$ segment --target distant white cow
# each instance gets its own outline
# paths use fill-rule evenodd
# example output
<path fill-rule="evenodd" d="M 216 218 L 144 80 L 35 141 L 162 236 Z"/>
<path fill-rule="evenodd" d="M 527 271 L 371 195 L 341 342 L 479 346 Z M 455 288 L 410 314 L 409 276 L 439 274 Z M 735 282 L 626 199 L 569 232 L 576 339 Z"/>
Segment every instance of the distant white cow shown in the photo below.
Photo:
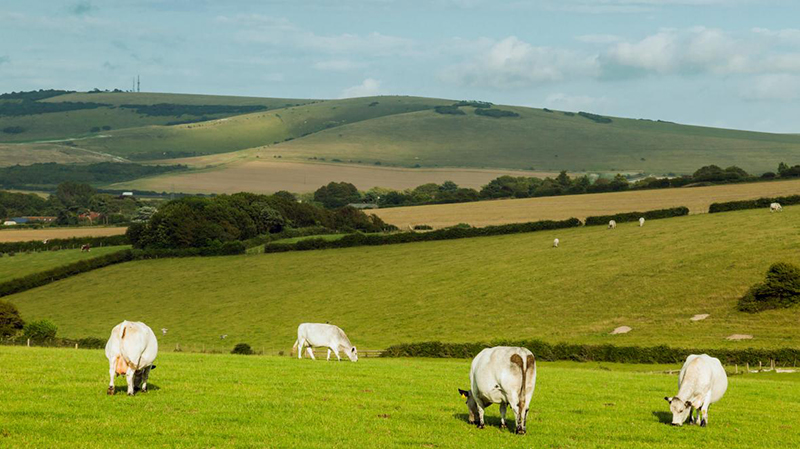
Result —
<path fill-rule="evenodd" d="M 615 220 L 610 220 L 608 225 L 608 229 L 615 229 L 617 224 Z"/>
<path fill-rule="evenodd" d="M 147 383 L 151 369 L 156 368 L 153 364 L 158 352 L 158 344 L 154 333 L 145 323 L 124 321 L 113 328 L 105 349 L 106 356 L 109 361 L 110 382 L 107 393 L 112 396 L 115 392 L 114 381 L 116 375 L 126 375 L 127 383 L 127 395 L 134 395 L 134 387 L 140 387 L 142 392 L 147 392 Z"/>
<path fill-rule="evenodd" d="M 770 204 L 770 211 L 773 212 L 780 212 L 782 211 L 782 207 L 779 203 L 775 202 L 774 202 Z"/>
<path fill-rule="evenodd" d="M 560 241 L 558 238 L 555 238 L 553 242 L 553 246 L 554 248 L 558 248 Z"/>
<path fill-rule="evenodd" d="M 471 391 L 459 390 L 460 395 L 465 398 L 469 413 L 469 424 L 477 424 L 478 428 L 484 429 L 484 409 L 494 403 L 500 403 L 501 429 L 506 428 L 505 417 L 507 406 L 510 405 L 516 417 L 516 434 L 525 434 L 527 416 L 535 387 L 536 377 L 536 368 L 535 357 L 528 349 L 520 347 L 495 347 L 484 349 L 473 359 L 470 371 Z"/>
<path fill-rule="evenodd" d="M 644 217 L 640 217 L 638 221 L 639 221 L 639 227 L 643 227 L 645 222 L 645 218 Z"/>
<path fill-rule="evenodd" d="M 681 426 L 689 418 L 691 423 L 696 424 L 699 419 L 701 427 L 706 427 L 708 420 L 708 410 L 710 405 L 719 401 L 727 390 L 728 382 L 726 373 L 719 359 L 704 354 L 700 355 L 689 355 L 679 374 L 678 384 L 680 389 L 675 397 L 664 397 L 670 404 L 670 408 L 673 415 L 672 425 Z M 693 416 L 697 409 L 697 417 Z"/>
<path fill-rule="evenodd" d="M 340 362 L 340 351 L 344 351 L 348 358 L 355 363 L 358 359 L 357 348 L 352 345 L 350 341 L 342 329 L 334 325 L 318 323 L 303 323 L 298 326 L 298 336 L 292 350 L 297 350 L 298 359 L 302 358 L 303 347 L 307 346 L 307 353 L 311 359 L 315 359 L 313 352 L 314 347 L 328 347 L 327 360 L 330 360 L 330 356 L 332 351 Z"/>

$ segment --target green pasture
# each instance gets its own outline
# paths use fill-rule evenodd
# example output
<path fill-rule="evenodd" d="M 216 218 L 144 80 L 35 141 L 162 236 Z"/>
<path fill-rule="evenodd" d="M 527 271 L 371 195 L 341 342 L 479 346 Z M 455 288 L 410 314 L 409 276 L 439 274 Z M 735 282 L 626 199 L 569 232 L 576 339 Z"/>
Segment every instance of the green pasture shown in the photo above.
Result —
<path fill-rule="evenodd" d="M 13 255 L 5 254 L 0 258 L 0 283 L 13 279 L 40 272 L 45 271 L 81 260 L 97 257 L 127 248 L 126 246 L 112 246 L 110 247 L 98 247 L 92 248 L 90 252 L 83 252 L 79 249 L 68 249 L 56 251 L 18 252 Z"/>
<path fill-rule="evenodd" d="M 794 206 L 781 213 L 753 210 L 648 221 L 642 229 L 635 223 L 622 223 L 613 231 L 601 226 L 469 239 L 272 254 L 136 261 L 107 267 L 7 297 L 18 306 L 25 320 L 48 318 L 56 323 L 63 337 L 104 336 L 113 325 L 124 319 L 146 321 L 153 329 L 169 328 L 162 341 L 170 350 L 177 344 L 189 350 L 220 346 L 220 335 L 228 335 L 228 341 L 246 342 L 265 352 L 289 351 L 296 338 L 297 323 L 329 321 L 342 327 L 359 349 L 382 349 L 396 343 L 428 341 L 463 342 L 537 338 L 553 343 L 562 342 L 626 345 L 660 345 L 695 348 L 767 348 L 800 347 L 800 307 L 749 314 L 737 311 L 736 302 L 752 284 L 763 280 L 768 267 L 778 260 L 800 264 L 800 207 Z M 739 342 L 725 339 L 732 334 L 750 334 L 754 339 Z M 619 325 L 634 328 L 627 334 L 609 335 Z M 695 314 L 710 314 L 704 321 L 690 321 Z M 560 248 L 551 248 L 555 237 L 560 239 Z"/>
<path fill-rule="evenodd" d="M 132 444 L 143 447 L 434 447 L 697 448 L 797 447 L 800 443 L 800 383 L 791 380 L 797 373 L 768 378 L 757 374 L 731 377 L 727 395 L 709 410 L 709 427 L 668 425 L 671 416 L 663 397 L 677 392 L 676 375 L 597 368 L 590 365 L 539 363 L 536 388 L 528 421 L 528 435 L 520 436 L 499 428 L 498 406 L 487 408 L 487 427 L 481 431 L 467 423 L 467 410 L 456 389 L 468 387 L 469 360 L 363 359 L 356 363 L 275 357 L 163 353 L 157 358 L 148 393 L 129 397 L 124 394 L 124 378 L 117 378 L 117 395 L 107 397 L 108 363 L 102 350 L 89 350 L 0 347 L 3 387 L 0 397 L 0 444 L 4 447 L 115 447 Z"/>

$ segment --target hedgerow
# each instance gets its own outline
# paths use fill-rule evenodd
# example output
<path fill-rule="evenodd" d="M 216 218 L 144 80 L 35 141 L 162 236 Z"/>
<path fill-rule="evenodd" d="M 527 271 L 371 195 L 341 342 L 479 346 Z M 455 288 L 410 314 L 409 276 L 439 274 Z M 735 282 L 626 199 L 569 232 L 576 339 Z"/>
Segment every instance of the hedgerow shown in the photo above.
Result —
<path fill-rule="evenodd" d="M 606 225 L 611 220 L 615 220 L 617 223 L 637 221 L 641 216 L 648 220 L 684 216 L 689 214 L 689 208 L 681 206 L 680 207 L 642 212 L 634 212 L 620 213 L 611 215 L 595 216 L 587 217 L 585 224 L 586 226 L 599 225 Z"/>
<path fill-rule="evenodd" d="M 32 251 L 42 251 L 79 248 L 86 243 L 92 247 L 113 246 L 128 245 L 129 241 L 126 235 L 114 235 L 116 236 L 94 237 L 80 237 L 61 239 L 54 239 L 44 240 L 40 240 L 17 242 L 8 242 L 0 243 L 0 253 Z"/>
<path fill-rule="evenodd" d="M 800 195 L 790 195 L 792 196 L 775 197 L 771 198 L 767 197 L 757 199 L 716 203 L 712 203 L 709 208 L 709 213 L 713 213 L 740 210 L 764 208 L 768 208 L 772 202 L 776 202 L 782 205 L 793 205 L 800 204 Z"/>

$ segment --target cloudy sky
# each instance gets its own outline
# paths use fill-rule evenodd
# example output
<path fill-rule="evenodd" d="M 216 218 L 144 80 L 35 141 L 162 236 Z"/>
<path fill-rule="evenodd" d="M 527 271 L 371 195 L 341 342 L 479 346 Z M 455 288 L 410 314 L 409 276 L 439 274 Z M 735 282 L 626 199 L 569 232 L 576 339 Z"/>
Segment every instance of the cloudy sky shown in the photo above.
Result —
<path fill-rule="evenodd" d="M 306 98 L 334 98 L 382 94 L 402 94 L 491 101 L 496 103 L 586 111 L 619 116 L 668 120 L 686 123 L 777 132 L 800 133 L 800 2 L 788 0 L 346 0 L 186 0 L 50 1 L 4 0 L 0 13 L 0 92 L 60 87 L 74 90 L 130 88 L 132 76 L 140 74 L 144 91 Z"/>

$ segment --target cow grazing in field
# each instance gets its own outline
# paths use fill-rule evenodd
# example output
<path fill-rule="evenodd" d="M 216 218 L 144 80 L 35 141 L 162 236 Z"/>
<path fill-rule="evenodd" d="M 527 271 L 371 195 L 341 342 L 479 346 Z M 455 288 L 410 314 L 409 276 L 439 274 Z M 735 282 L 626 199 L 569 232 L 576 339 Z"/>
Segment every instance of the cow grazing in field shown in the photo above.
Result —
<path fill-rule="evenodd" d="M 770 211 L 773 212 L 780 212 L 782 211 L 782 207 L 779 203 L 775 202 L 774 202 L 770 204 Z"/>
<path fill-rule="evenodd" d="M 334 325 L 318 323 L 303 323 L 298 326 L 298 336 L 292 350 L 297 350 L 298 359 L 302 358 L 303 347 L 307 346 L 307 353 L 311 359 L 315 359 L 312 348 L 317 347 L 328 347 L 327 360 L 329 360 L 332 351 L 340 362 L 340 351 L 343 351 L 352 362 L 356 362 L 358 359 L 357 348 L 353 346 L 343 330 Z"/>
<path fill-rule="evenodd" d="M 91 248 L 90 244 L 85 244 L 81 246 L 81 251 L 84 252 L 90 252 Z"/>
<path fill-rule="evenodd" d="M 553 246 L 554 248 L 558 248 L 560 241 L 558 238 L 555 238 L 553 242 Z"/>
<path fill-rule="evenodd" d="M 639 221 L 639 227 L 643 227 L 645 222 L 645 218 L 644 217 L 640 217 L 638 221 Z"/>
<path fill-rule="evenodd" d="M 113 328 L 105 349 L 106 355 L 109 361 L 110 382 L 107 393 L 112 396 L 115 392 L 114 381 L 116 375 L 125 375 L 127 380 L 127 395 L 134 395 L 134 387 L 140 387 L 142 392 L 147 392 L 147 383 L 151 369 L 156 368 L 153 364 L 158 352 L 158 344 L 154 333 L 145 323 L 124 321 Z"/>
<path fill-rule="evenodd" d="M 615 229 L 617 224 L 615 220 L 610 220 L 608 225 L 608 229 Z"/>
<path fill-rule="evenodd" d="M 670 403 L 670 408 L 673 415 L 672 425 L 681 426 L 689 418 L 691 423 L 696 424 L 699 420 L 701 427 L 706 427 L 708 420 L 708 410 L 711 404 L 719 401 L 727 390 L 728 382 L 726 373 L 719 359 L 704 354 L 700 355 L 689 355 L 680 372 L 678 380 L 679 390 L 677 396 L 664 398 Z M 693 416 L 696 409 L 698 416 Z"/>
<path fill-rule="evenodd" d="M 527 417 L 536 382 L 536 368 L 535 357 L 528 349 L 520 347 L 495 347 L 482 350 L 472 361 L 470 372 L 471 389 L 467 391 L 458 389 L 461 396 L 465 398 L 469 413 L 469 424 L 477 424 L 478 428 L 484 429 L 484 409 L 494 403 L 500 403 L 501 429 L 506 428 L 505 417 L 507 406 L 511 406 L 516 418 L 516 434 L 525 434 Z"/>

